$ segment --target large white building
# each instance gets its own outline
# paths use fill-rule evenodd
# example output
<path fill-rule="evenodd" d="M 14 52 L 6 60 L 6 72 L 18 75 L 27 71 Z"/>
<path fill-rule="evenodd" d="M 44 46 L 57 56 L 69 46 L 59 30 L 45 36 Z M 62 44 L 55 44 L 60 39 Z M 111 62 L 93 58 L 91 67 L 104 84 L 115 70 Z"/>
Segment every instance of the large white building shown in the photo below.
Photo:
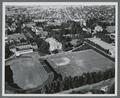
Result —
<path fill-rule="evenodd" d="M 55 50 L 62 50 L 62 44 L 55 39 L 51 37 L 52 38 L 47 38 L 46 41 L 47 42 L 50 44 L 49 51 L 51 52 Z"/>

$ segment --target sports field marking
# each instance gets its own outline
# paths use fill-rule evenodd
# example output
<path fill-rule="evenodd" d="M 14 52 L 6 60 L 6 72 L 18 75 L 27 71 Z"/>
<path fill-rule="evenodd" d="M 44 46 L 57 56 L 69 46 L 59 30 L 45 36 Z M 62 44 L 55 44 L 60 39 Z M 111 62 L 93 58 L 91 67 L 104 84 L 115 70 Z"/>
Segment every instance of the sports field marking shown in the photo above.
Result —
<path fill-rule="evenodd" d="M 60 58 L 52 59 L 53 63 L 54 61 L 57 66 L 62 66 L 66 65 L 70 63 L 70 59 L 66 57 L 64 57 Z"/>

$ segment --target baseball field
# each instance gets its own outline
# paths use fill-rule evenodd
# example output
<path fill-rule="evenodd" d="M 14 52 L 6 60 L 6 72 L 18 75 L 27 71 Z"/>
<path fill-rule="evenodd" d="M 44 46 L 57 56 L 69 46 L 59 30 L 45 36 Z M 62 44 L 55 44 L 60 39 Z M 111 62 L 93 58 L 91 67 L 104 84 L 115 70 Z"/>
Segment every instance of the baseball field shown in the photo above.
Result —
<path fill-rule="evenodd" d="M 115 63 L 107 58 L 91 49 L 89 49 L 87 50 L 75 52 L 63 53 L 50 56 L 47 60 L 48 63 L 53 67 L 56 72 L 62 74 L 64 76 L 75 76 L 80 75 L 84 72 L 89 72 L 104 71 L 110 68 L 111 68 L 115 67 Z"/>

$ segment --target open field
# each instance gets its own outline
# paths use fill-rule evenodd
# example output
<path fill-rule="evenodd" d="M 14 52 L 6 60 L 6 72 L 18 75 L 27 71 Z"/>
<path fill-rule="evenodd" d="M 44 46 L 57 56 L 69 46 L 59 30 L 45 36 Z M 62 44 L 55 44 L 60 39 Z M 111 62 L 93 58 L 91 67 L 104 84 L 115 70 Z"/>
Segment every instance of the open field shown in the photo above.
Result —
<path fill-rule="evenodd" d="M 8 62 L 10 63 L 7 64 L 10 64 L 11 69 L 13 73 L 13 79 L 16 84 L 20 87 L 24 89 L 36 88 L 37 87 L 44 84 L 49 78 L 49 73 L 48 73 L 40 62 L 39 59 L 39 55 L 36 53 L 29 53 L 31 54 L 26 54 L 22 55 L 22 56 Z M 51 78 L 50 80 L 52 80 Z"/>
<path fill-rule="evenodd" d="M 112 61 L 100 54 L 91 49 L 86 50 L 77 52 L 73 52 L 63 53 L 55 55 L 48 57 L 47 62 L 54 68 L 56 72 L 62 74 L 64 76 L 75 76 L 80 75 L 85 72 L 89 72 L 104 71 L 111 68 L 115 67 L 115 65 L 113 61 Z"/>

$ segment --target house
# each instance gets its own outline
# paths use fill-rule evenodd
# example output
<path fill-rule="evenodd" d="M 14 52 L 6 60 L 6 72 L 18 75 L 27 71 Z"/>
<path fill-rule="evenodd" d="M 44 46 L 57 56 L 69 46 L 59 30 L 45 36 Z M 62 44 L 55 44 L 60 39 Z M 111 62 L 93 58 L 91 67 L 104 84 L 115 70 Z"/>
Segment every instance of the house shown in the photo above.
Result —
<path fill-rule="evenodd" d="M 44 19 L 35 19 L 32 21 L 36 23 L 37 22 L 46 22 L 48 20 Z"/>
<path fill-rule="evenodd" d="M 89 28 L 83 28 L 81 29 L 85 32 L 92 33 L 91 29 Z"/>
<path fill-rule="evenodd" d="M 38 35 L 42 33 L 43 32 L 43 28 L 41 27 L 32 27 L 32 31 L 35 32 L 36 35 Z"/>
<path fill-rule="evenodd" d="M 111 33 L 115 33 L 115 26 L 107 26 L 106 28 L 107 32 Z"/>
<path fill-rule="evenodd" d="M 102 32 L 103 30 L 103 28 L 101 26 L 97 25 L 94 29 L 95 32 Z"/>
<path fill-rule="evenodd" d="M 44 39 L 48 36 L 48 32 L 46 31 L 44 31 L 40 33 L 40 38 Z"/>
<path fill-rule="evenodd" d="M 50 44 L 49 51 L 52 52 L 56 50 L 62 50 L 62 44 L 55 39 L 51 37 L 52 38 L 46 38 L 48 39 L 44 40 Z"/>
<path fill-rule="evenodd" d="M 47 24 L 47 26 L 53 25 L 54 26 L 60 26 L 61 24 L 61 22 L 57 21 L 48 21 Z"/>
<path fill-rule="evenodd" d="M 38 48 L 37 44 L 34 42 L 31 43 L 31 48 L 35 50 L 39 49 Z"/>
<path fill-rule="evenodd" d="M 82 26 L 86 26 L 86 21 L 83 19 L 72 19 L 72 21 L 79 22 L 80 22 L 81 27 Z"/>
<path fill-rule="evenodd" d="M 33 22 L 29 22 L 31 23 L 26 23 L 25 26 L 30 27 L 31 27 L 31 28 L 35 26 L 35 23 Z"/>

